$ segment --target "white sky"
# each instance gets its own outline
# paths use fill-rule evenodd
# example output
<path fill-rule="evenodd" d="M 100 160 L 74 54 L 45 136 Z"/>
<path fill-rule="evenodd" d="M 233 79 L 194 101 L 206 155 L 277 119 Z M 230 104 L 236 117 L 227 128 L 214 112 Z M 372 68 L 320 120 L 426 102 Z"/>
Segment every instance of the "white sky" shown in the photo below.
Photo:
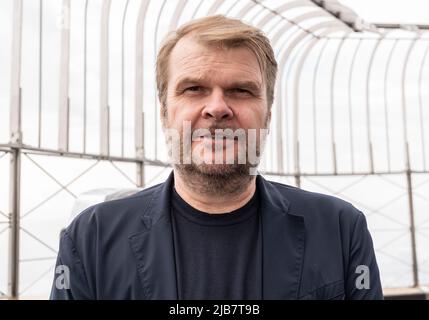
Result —
<path fill-rule="evenodd" d="M 391 23 L 420 24 L 429 24 L 429 0 L 338 0 L 343 4 L 351 8 L 360 16 L 368 22 Z"/>

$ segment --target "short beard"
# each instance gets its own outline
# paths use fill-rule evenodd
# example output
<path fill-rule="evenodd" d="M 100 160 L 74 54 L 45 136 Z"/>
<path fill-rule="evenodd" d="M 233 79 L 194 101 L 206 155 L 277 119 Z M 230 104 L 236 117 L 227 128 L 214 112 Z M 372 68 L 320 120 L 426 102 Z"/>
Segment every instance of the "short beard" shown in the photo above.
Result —
<path fill-rule="evenodd" d="M 241 194 L 253 180 L 255 176 L 251 174 L 251 170 L 256 170 L 255 165 L 245 164 L 205 164 L 197 165 L 192 163 L 190 164 L 175 164 L 174 167 L 185 182 L 188 187 L 199 194 L 222 195 L 226 194 L 231 195 Z"/>

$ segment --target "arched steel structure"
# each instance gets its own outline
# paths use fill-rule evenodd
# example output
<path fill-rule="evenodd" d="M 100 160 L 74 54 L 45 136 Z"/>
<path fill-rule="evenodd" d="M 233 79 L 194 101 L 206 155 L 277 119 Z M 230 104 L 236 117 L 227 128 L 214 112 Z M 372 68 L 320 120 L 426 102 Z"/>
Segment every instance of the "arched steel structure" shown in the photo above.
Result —
<path fill-rule="evenodd" d="M 411 286 L 420 286 L 419 275 L 426 272 L 418 268 L 414 198 L 412 177 L 416 174 L 428 174 L 428 145 L 429 97 L 425 94 L 428 78 L 429 35 L 427 26 L 375 25 L 364 23 L 357 15 L 350 19 L 350 12 L 333 1 L 287 0 L 243 0 L 179 1 L 124 0 L 120 13 L 120 43 L 113 43 L 110 21 L 113 13 L 111 0 L 102 0 L 99 10 L 98 101 L 99 122 L 96 126 L 99 134 L 98 148 L 91 151 L 88 144 L 90 138 L 88 119 L 88 65 L 88 28 L 91 0 L 78 1 L 62 0 L 62 20 L 60 38 L 60 60 L 58 78 L 58 132 L 45 132 L 42 114 L 45 110 L 42 81 L 47 67 L 42 58 L 45 38 L 43 0 L 39 2 L 38 102 L 37 123 L 37 143 L 28 143 L 26 133 L 22 125 L 22 96 L 27 90 L 21 85 L 23 0 L 14 0 L 11 54 L 10 102 L 9 106 L 10 122 L 9 141 L 0 145 L 0 157 L 10 154 L 10 199 L 8 220 L 10 237 L 7 296 L 14 298 L 19 296 L 20 234 L 20 219 L 26 215 L 20 211 L 21 155 L 39 154 L 101 161 L 134 163 L 136 167 L 136 178 L 130 178 L 136 186 L 145 186 L 148 182 L 145 177 L 145 166 L 169 167 L 167 160 L 158 148 L 164 141 L 159 137 L 158 108 L 155 84 L 148 75 L 155 71 L 146 67 L 154 64 L 159 42 L 165 34 L 191 19 L 219 13 L 241 19 L 262 29 L 272 41 L 279 67 L 272 121 L 273 130 L 267 141 L 265 166 L 260 171 L 273 177 L 293 177 L 296 186 L 301 186 L 303 177 L 388 175 L 403 174 L 406 178 L 406 193 L 408 201 L 412 279 Z M 80 150 L 70 150 L 70 116 L 71 110 L 70 69 L 71 16 L 78 5 L 83 13 L 83 48 L 81 93 L 82 99 Z M 401 141 L 393 141 L 390 115 L 389 86 L 395 77 L 400 83 L 402 134 Z M 406 84 L 410 79 L 407 73 L 417 63 L 418 73 L 414 80 L 417 84 L 419 122 L 413 124 L 407 116 L 415 106 L 407 94 Z M 111 75 L 110 64 L 114 58 L 109 54 L 116 45 L 120 47 L 120 86 L 110 83 Z M 118 153 L 112 147 L 112 107 L 120 110 Z M 394 74 L 393 60 L 399 47 L 403 43 L 409 44 L 400 60 L 401 66 L 399 74 Z M 355 76 L 364 73 L 364 106 L 359 104 Z M 126 116 L 129 112 L 128 101 L 132 101 L 133 135 L 128 135 Z M 43 137 L 52 134 L 58 136 L 56 148 L 45 147 Z M 385 151 L 385 157 L 381 158 L 373 153 L 375 136 Z M 362 57 L 364 44 L 373 43 L 367 63 Z M 381 67 L 383 77 L 375 78 L 374 67 L 380 68 L 380 56 L 388 57 Z M 374 83 L 382 84 L 382 95 L 375 97 L 371 88 Z M 392 143 L 403 146 L 403 151 L 397 151 L 392 164 Z M 133 94 L 127 93 L 126 77 L 131 74 Z M 109 100 L 109 92 L 119 92 L 119 103 Z M 133 41 L 132 54 L 126 50 L 126 39 Z M 134 151 L 128 152 L 124 145 L 131 138 Z M 321 95 L 321 79 L 327 88 L 327 94 Z M 414 138 L 410 138 L 410 129 L 420 132 Z M 410 59 L 417 52 L 421 53 L 419 59 Z M 338 159 L 339 154 L 346 155 L 347 161 Z M 343 81 L 338 80 L 339 74 L 347 74 Z M 377 119 L 372 115 L 382 109 Z M 309 119 L 304 127 L 301 119 Z M 304 143 L 301 138 L 304 133 L 307 137 Z M 327 113 L 326 121 L 319 120 Z M 345 116 L 338 122 L 339 113 Z M 354 118 L 359 113 L 361 121 Z M 410 140 L 420 140 L 410 145 Z M 366 145 L 358 151 L 357 146 Z"/>

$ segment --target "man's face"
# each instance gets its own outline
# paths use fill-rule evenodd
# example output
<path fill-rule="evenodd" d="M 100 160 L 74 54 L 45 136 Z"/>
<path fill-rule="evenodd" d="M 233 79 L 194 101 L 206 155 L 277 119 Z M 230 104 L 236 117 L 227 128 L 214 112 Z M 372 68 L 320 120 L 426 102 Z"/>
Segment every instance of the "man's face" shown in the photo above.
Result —
<path fill-rule="evenodd" d="M 266 92 L 266 85 L 256 57 L 248 48 L 239 48 L 223 49 L 205 46 L 197 42 L 189 36 L 181 39 L 176 45 L 171 54 L 169 62 L 169 75 L 166 102 L 167 113 L 163 121 L 165 129 L 176 130 L 182 135 L 185 121 L 190 122 L 193 137 L 191 145 L 192 154 L 198 161 L 197 165 L 193 162 L 191 166 L 202 173 L 226 173 L 237 168 L 239 147 L 237 139 L 227 141 L 214 137 L 215 129 L 230 129 L 248 133 L 248 129 L 255 129 L 257 138 L 256 147 L 259 153 L 260 143 L 259 139 L 260 129 L 267 127 L 268 112 Z M 201 129 L 209 129 L 214 136 L 200 135 Z M 227 160 L 232 155 L 236 165 L 226 164 Z M 211 159 L 213 163 L 207 163 L 207 159 Z M 223 159 L 223 163 L 219 164 L 219 159 Z"/>

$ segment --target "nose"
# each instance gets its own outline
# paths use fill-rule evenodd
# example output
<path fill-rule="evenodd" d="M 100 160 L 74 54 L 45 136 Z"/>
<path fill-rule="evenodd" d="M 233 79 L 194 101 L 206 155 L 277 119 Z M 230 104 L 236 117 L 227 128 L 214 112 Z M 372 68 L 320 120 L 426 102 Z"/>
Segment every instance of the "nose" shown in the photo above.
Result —
<path fill-rule="evenodd" d="M 225 100 L 224 93 L 220 90 L 213 90 L 207 102 L 202 111 L 202 115 L 204 119 L 210 119 L 218 121 L 223 120 L 228 120 L 233 117 L 233 113 L 231 109 Z"/>

